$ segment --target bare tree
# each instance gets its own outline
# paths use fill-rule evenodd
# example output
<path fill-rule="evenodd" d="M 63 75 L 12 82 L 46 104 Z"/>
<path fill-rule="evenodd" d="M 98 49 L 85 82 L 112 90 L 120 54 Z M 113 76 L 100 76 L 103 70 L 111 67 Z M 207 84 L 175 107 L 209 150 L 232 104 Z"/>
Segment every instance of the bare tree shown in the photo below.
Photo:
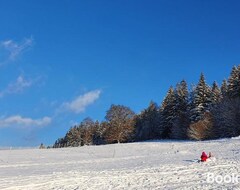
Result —
<path fill-rule="evenodd" d="M 120 105 L 111 105 L 110 109 L 108 110 L 106 115 L 106 119 L 108 123 L 107 129 L 105 134 L 106 141 L 109 143 L 115 143 L 115 142 L 119 143 L 128 141 L 132 137 L 134 128 L 134 122 L 133 118 L 135 114 L 134 113 L 130 108 Z"/>
<path fill-rule="evenodd" d="M 83 145 L 92 145 L 93 143 L 93 138 L 95 126 L 95 122 L 90 118 L 86 118 L 81 122 L 80 127 L 82 129 L 83 137 Z"/>
<path fill-rule="evenodd" d="M 188 133 L 188 137 L 193 140 L 203 140 L 210 139 L 212 137 L 213 125 L 213 117 L 211 113 L 209 112 L 205 112 L 203 117 L 204 118 L 195 123 L 191 124 L 187 132 Z"/>

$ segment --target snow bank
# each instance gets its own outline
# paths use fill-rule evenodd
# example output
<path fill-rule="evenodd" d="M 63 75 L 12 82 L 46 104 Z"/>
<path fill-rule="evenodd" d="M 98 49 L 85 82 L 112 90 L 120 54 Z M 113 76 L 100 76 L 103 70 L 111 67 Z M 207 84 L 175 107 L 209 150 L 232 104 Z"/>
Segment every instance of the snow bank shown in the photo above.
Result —
<path fill-rule="evenodd" d="M 240 136 L 236 136 L 238 137 L 233 137 L 230 139 L 239 140 L 240 138 Z"/>

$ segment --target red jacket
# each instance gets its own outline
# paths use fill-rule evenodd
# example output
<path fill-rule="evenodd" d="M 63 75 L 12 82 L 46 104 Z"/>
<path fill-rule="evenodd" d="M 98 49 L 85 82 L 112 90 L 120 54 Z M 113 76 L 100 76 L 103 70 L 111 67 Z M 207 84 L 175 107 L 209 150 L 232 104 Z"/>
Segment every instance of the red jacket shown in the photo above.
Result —
<path fill-rule="evenodd" d="M 208 157 L 206 153 L 204 152 L 202 152 L 201 159 L 202 162 L 205 162 L 206 161 Z"/>

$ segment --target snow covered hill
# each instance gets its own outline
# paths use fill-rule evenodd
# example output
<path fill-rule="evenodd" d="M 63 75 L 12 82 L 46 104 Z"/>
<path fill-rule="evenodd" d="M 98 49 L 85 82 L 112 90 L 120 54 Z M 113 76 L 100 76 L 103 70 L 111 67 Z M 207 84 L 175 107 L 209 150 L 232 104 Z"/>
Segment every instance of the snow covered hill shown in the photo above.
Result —
<path fill-rule="evenodd" d="M 223 189 L 240 189 L 240 138 L 201 142 L 179 141 L 163 141 L 121 144 L 58 149 L 44 149 L 0 150 L 0 190 L 31 190 L 40 189 L 45 190 L 52 189 L 70 190 L 75 189 L 100 189 L 104 190 L 109 189 L 124 189 L 128 190 L 133 189 Z M 211 152 L 216 157 L 216 161 L 201 163 L 194 162 L 200 157 L 202 151 Z M 239 175 L 239 181 L 229 179 L 234 175 Z M 206 181 L 210 174 L 213 176 L 211 181 Z"/>

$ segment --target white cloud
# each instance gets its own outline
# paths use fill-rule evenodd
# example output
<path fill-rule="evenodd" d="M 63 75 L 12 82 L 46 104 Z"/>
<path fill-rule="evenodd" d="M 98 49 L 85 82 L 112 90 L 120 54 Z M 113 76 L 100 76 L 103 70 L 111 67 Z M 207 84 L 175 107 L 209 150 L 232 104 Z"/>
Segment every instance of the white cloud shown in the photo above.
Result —
<path fill-rule="evenodd" d="M 0 43 L 1 47 L 3 47 L 8 53 L 8 60 L 13 61 L 21 54 L 28 49 L 33 45 L 33 41 L 34 41 L 32 37 L 28 38 L 26 38 L 20 43 L 18 43 L 12 40 L 7 40 Z"/>
<path fill-rule="evenodd" d="M 61 110 L 65 110 L 70 111 L 76 113 L 80 113 L 84 112 L 87 107 L 92 104 L 100 97 L 101 91 L 102 90 L 94 90 L 79 96 L 70 102 L 66 102 L 62 104 L 61 109 Z"/>
<path fill-rule="evenodd" d="M 32 86 L 33 82 L 32 80 L 27 80 L 22 76 L 20 75 L 16 80 L 16 81 L 9 84 L 6 89 L 5 89 L 1 91 L 0 92 L 0 98 L 6 96 L 4 95 L 19 93 L 23 91 L 24 89 Z"/>
<path fill-rule="evenodd" d="M 49 117 L 44 117 L 40 119 L 35 119 L 23 117 L 19 115 L 15 115 L 13 116 L 2 118 L 0 120 L 0 128 L 7 127 L 24 127 L 39 126 L 37 127 L 45 126 L 51 123 L 52 121 L 53 120 Z"/>

